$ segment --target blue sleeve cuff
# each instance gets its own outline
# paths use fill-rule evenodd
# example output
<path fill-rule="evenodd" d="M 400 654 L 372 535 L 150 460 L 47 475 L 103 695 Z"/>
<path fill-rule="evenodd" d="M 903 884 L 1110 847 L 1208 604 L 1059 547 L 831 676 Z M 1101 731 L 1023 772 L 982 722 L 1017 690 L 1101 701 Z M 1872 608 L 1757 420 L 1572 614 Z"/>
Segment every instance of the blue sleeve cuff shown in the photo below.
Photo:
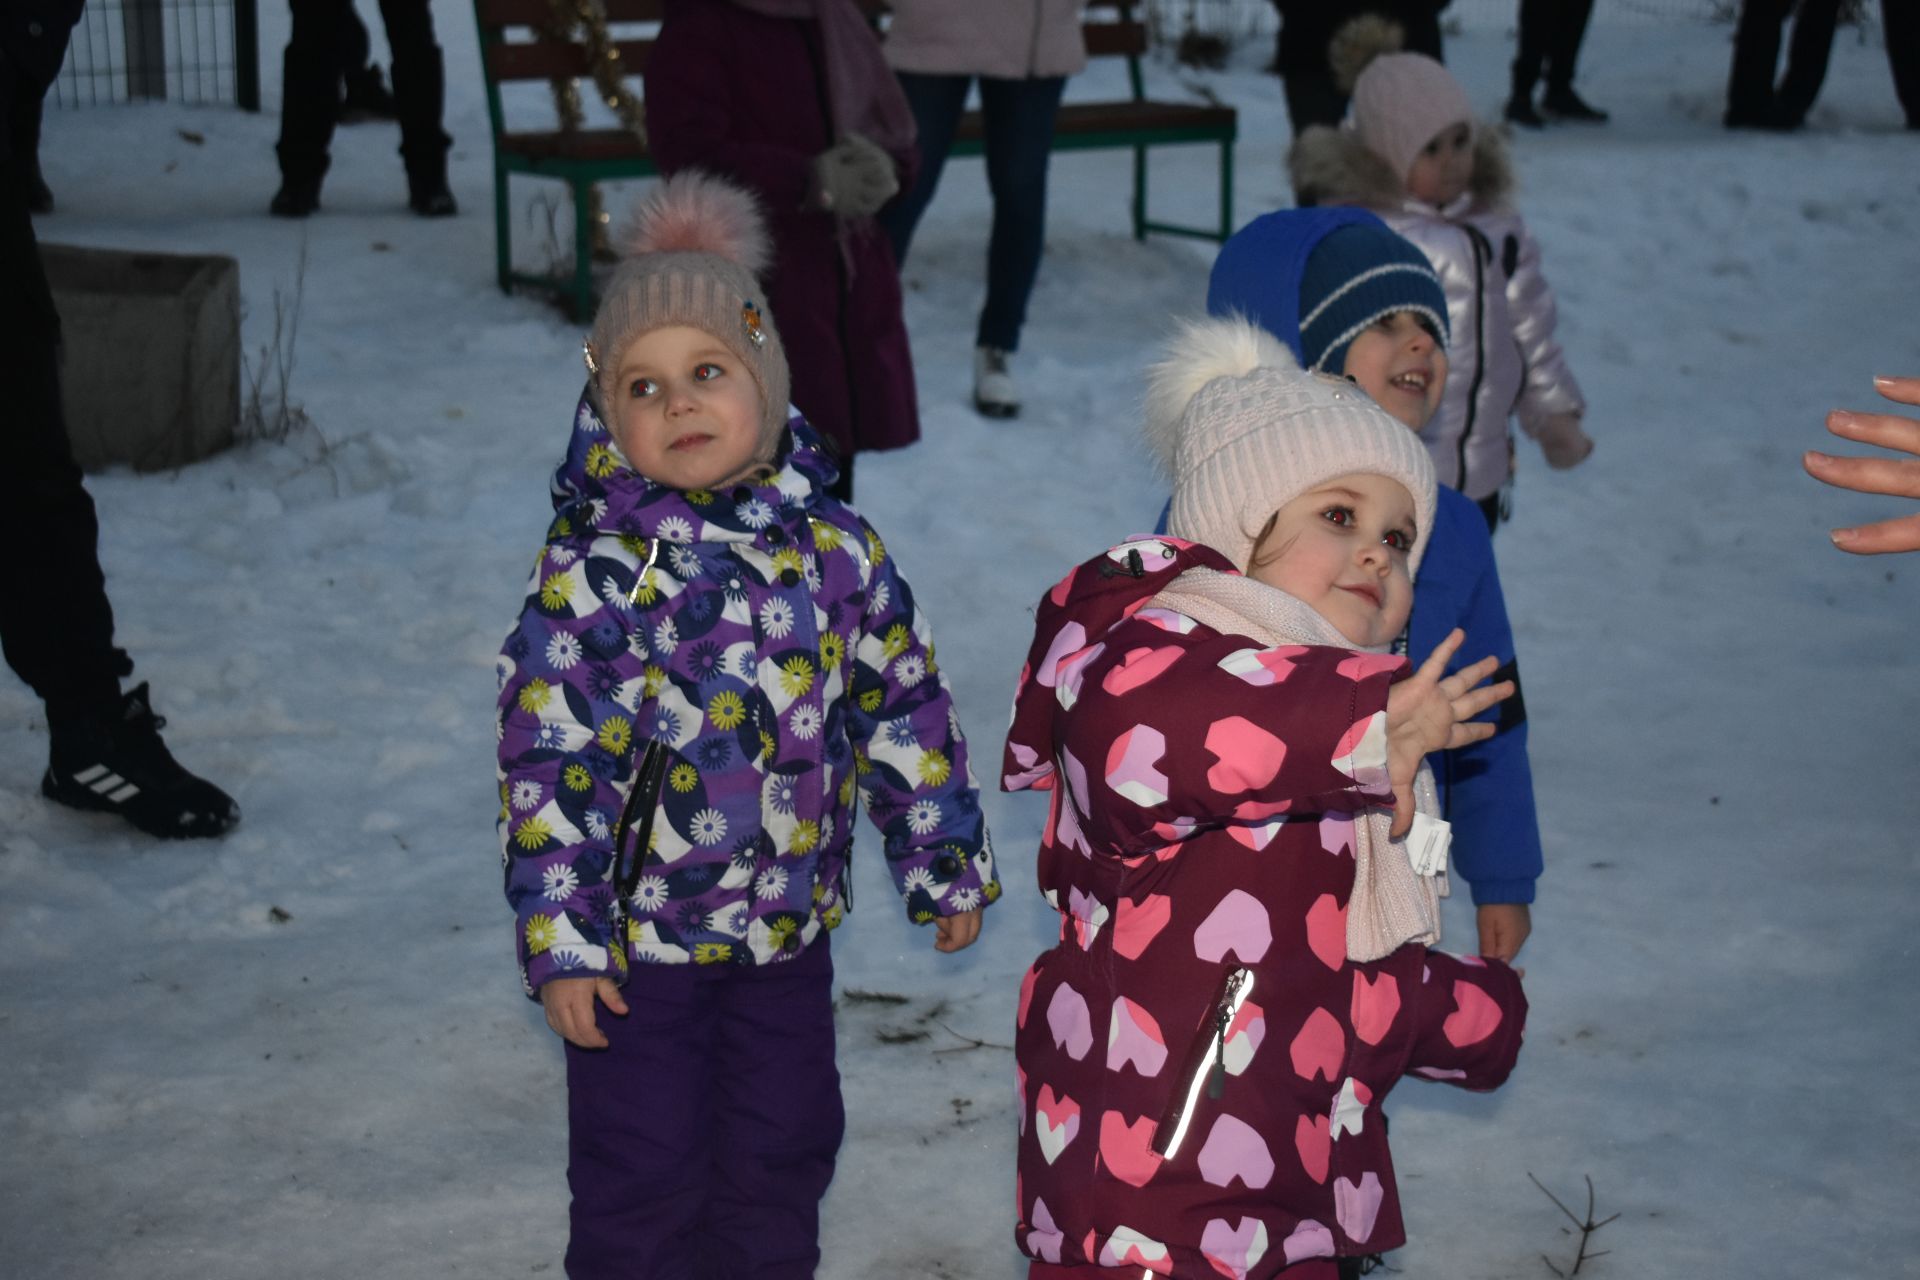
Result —
<path fill-rule="evenodd" d="M 1476 882 L 1469 882 L 1473 902 L 1477 906 L 1514 904 L 1527 905 L 1535 901 L 1535 881 L 1531 879 L 1507 879 Z"/>

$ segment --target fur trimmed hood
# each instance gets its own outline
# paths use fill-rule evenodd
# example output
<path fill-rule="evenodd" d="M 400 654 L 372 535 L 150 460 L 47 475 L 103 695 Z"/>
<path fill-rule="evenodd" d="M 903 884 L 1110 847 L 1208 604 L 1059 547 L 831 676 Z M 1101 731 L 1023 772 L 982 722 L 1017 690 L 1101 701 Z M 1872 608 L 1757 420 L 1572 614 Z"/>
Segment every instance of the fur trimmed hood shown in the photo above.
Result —
<path fill-rule="evenodd" d="M 1303 204 L 1354 204 L 1376 209 L 1399 209 L 1413 199 L 1407 192 L 1403 175 L 1392 174 L 1390 166 L 1345 127 L 1311 126 L 1302 133 L 1289 152 L 1287 164 L 1296 199 Z M 1474 130 L 1474 175 L 1468 191 L 1472 208 L 1487 209 L 1508 206 L 1517 186 L 1505 130 L 1476 122 Z"/>

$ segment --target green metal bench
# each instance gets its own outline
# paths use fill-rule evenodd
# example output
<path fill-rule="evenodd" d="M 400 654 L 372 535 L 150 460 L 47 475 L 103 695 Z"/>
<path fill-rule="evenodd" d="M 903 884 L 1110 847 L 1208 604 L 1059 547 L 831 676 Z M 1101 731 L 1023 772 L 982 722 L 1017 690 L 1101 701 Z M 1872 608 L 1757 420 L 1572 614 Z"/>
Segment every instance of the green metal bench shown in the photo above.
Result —
<path fill-rule="evenodd" d="M 545 33 L 552 11 L 548 0 L 474 0 L 494 148 L 494 199 L 498 280 L 503 292 L 525 283 L 556 293 L 566 300 L 575 319 L 584 322 L 593 312 L 591 193 L 597 182 L 653 176 L 658 172 L 642 139 L 624 128 L 528 131 L 508 130 L 501 100 L 502 84 L 580 79 L 583 92 L 594 92 L 585 43 L 549 40 Z M 1139 60 L 1149 51 L 1147 26 L 1136 16 L 1141 0 L 1090 0 L 1083 29 L 1090 57 L 1125 57 L 1131 96 L 1124 100 L 1062 103 L 1051 143 L 1056 151 L 1129 149 L 1134 154 L 1131 217 L 1136 240 L 1155 232 L 1223 241 L 1232 231 L 1233 145 L 1237 135 L 1237 112 L 1230 106 L 1155 101 L 1146 96 Z M 514 173 L 556 180 L 568 185 L 573 211 L 574 263 L 571 276 L 521 271 L 513 263 L 508 181 Z M 1185 225 L 1152 220 L 1148 208 L 1148 152 L 1154 147 L 1210 143 L 1219 147 L 1219 216 L 1217 225 Z M 602 0 L 610 26 L 658 23 L 662 0 Z M 651 37 L 614 40 L 626 77 L 643 76 L 652 45 Z M 956 132 L 953 154 L 979 155 L 983 147 L 981 118 L 970 110 Z"/>

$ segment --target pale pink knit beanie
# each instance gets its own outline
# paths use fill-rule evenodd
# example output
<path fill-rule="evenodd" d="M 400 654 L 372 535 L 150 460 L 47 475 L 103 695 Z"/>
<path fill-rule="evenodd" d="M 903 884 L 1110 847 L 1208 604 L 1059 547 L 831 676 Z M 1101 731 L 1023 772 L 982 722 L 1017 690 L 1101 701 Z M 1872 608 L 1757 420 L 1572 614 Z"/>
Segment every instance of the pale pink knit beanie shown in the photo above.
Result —
<path fill-rule="evenodd" d="M 1353 384 L 1342 379 L 1303 371 L 1289 350 L 1264 329 L 1238 316 L 1188 323 L 1151 371 L 1146 410 L 1148 440 L 1174 484 L 1166 531 L 1175 537 L 1211 546 L 1244 571 L 1252 556 L 1255 539 L 1273 513 L 1297 496 L 1343 474 L 1379 474 L 1398 481 L 1414 500 L 1417 536 L 1409 558 L 1411 572 L 1418 569 L 1431 533 L 1437 503 L 1434 468 L 1422 440 Z"/>
<path fill-rule="evenodd" d="M 754 196 L 729 181 L 695 170 L 684 171 L 658 185 L 636 206 L 623 238 L 624 255 L 602 298 L 586 348 L 598 413 L 610 424 L 614 377 L 623 353 L 634 340 L 652 329 L 683 325 L 711 334 L 731 350 L 755 381 L 762 395 L 759 458 L 771 459 L 788 418 L 791 374 L 758 277 L 771 259 L 771 241 Z"/>
<path fill-rule="evenodd" d="M 1397 179 L 1405 181 L 1412 164 L 1426 145 L 1447 128 L 1462 122 L 1477 130 L 1472 105 L 1463 87 L 1441 63 L 1418 53 L 1390 53 L 1373 57 L 1354 83 L 1348 124 L 1361 143 L 1388 163 Z"/>

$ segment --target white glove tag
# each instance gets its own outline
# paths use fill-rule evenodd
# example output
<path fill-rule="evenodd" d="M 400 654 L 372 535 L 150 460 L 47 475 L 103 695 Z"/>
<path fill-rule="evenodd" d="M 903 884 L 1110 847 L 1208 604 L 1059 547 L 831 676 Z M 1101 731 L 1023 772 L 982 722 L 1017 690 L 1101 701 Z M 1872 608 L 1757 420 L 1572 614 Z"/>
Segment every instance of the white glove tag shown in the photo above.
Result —
<path fill-rule="evenodd" d="M 1451 839 L 1450 824 L 1444 820 L 1416 813 L 1405 842 L 1409 858 L 1414 870 L 1422 876 L 1435 876 L 1446 872 Z"/>

